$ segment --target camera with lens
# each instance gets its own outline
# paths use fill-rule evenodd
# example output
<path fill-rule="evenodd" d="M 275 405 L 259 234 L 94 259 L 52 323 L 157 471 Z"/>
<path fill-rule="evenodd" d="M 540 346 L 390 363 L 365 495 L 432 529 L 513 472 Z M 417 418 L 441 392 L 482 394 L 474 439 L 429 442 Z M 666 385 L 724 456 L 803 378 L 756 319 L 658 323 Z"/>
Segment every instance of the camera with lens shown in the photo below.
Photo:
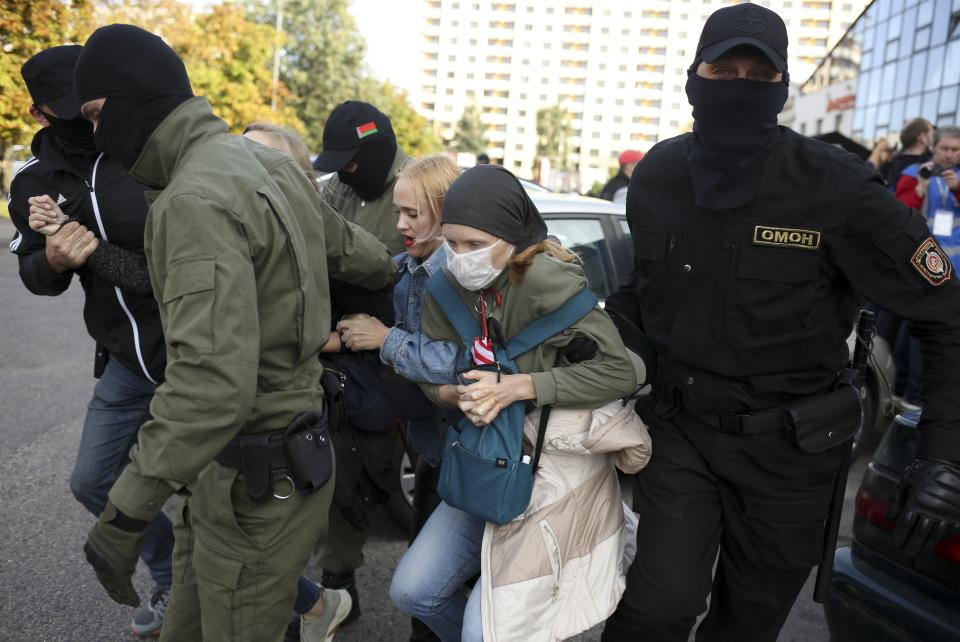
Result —
<path fill-rule="evenodd" d="M 942 174 L 943 168 L 936 166 L 923 166 L 919 168 L 918 173 L 919 177 L 923 179 L 929 179 L 934 176 L 938 176 Z"/>

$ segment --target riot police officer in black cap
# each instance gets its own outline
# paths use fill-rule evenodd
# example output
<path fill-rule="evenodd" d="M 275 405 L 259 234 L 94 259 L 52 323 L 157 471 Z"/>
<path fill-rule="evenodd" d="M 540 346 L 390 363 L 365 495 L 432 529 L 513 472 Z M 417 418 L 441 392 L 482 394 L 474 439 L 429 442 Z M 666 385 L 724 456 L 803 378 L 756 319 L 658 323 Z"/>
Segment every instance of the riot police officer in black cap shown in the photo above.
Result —
<path fill-rule="evenodd" d="M 899 544 L 915 550 L 960 527 L 960 402 L 960 284 L 922 217 L 900 204 L 868 167 L 853 155 L 804 137 L 776 123 L 787 97 L 787 33 L 777 13 L 751 3 L 718 9 L 705 23 L 685 88 L 695 116 L 693 132 L 657 144 L 633 173 L 626 209 L 635 248 L 635 268 L 628 283 L 606 302 L 626 341 L 658 360 L 652 395 L 636 404 L 656 445 L 651 463 L 638 477 L 639 526 L 636 556 L 620 606 L 606 625 L 602 640 L 686 641 L 709 596 L 711 609 L 697 630 L 697 641 L 774 641 L 811 569 L 823 555 L 824 528 L 842 455 L 835 428 L 858 424 L 859 405 L 841 378 L 849 357 L 846 343 L 862 296 L 912 320 L 922 346 L 925 406 L 916 460 L 903 481 L 894 513 Z"/>

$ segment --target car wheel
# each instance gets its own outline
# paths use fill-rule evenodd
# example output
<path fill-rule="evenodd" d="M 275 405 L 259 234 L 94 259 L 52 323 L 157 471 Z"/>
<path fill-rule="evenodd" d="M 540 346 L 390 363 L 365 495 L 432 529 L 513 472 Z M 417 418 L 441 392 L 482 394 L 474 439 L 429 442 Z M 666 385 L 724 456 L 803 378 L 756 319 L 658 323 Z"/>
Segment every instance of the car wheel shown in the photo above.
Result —
<path fill-rule="evenodd" d="M 398 483 L 400 491 L 392 494 L 386 507 L 389 515 L 396 525 L 406 533 L 412 532 L 414 520 L 413 507 L 413 494 L 415 482 L 415 473 L 418 454 L 401 440 L 396 453 L 396 467 L 399 479 Z"/>

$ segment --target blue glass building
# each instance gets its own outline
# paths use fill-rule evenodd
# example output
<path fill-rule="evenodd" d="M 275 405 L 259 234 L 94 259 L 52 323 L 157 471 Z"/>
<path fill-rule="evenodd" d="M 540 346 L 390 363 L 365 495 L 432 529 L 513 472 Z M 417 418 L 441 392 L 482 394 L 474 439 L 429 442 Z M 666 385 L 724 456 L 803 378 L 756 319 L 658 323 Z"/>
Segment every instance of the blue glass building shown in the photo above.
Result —
<path fill-rule="evenodd" d="M 905 121 L 915 117 L 923 117 L 937 125 L 958 124 L 958 106 L 960 87 L 960 0 L 873 0 L 804 85 L 804 92 L 856 77 L 857 87 L 852 129 L 853 137 L 866 145 L 881 136 L 898 133 Z"/>

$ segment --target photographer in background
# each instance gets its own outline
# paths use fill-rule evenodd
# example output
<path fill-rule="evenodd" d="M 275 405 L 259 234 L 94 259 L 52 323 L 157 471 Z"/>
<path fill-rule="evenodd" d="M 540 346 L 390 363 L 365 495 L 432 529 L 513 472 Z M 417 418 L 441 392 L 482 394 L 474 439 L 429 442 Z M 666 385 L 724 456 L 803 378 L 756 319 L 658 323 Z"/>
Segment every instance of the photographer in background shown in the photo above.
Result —
<path fill-rule="evenodd" d="M 928 133 L 916 136 L 918 161 L 906 166 L 899 174 L 891 174 L 891 184 L 895 185 L 897 198 L 906 205 L 919 210 L 924 216 L 932 232 L 956 269 L 960 263 L 960 231 L 955 227 L 960 213 L 957 164 L 960 159 L 960 130 L 956 127 L 944 127 L 934 132 L 932 125 L 921 119 L 915 119 L 904 128 L 905 133 L 915 124 L 915 133 L 925 125 Z M 921 376 L 922 372 L 919 341 L 913 336 L 909 323 L 891 315 L 890 319 L 884 318 L 880 325 L 896 329 L 893 341 L 897 373 L 894 389 L 894 400 L 901 409 L 909 411 L 922 407 Z M 922 153 L 930 139 L 933 143 L 933 156 L 929 161 Z M 900 177 L 894 181 L 893 176 Z"/>
<path fill-rule="evenodd" d="M 960 231 L 957 227 L 960 215 L 960 180 L 958 176 L 960 159 L 960 128 L 947 126 L 936 130 L 933 136 L 933 156 L 929 162 L 912 164 L 902 172 L 896 184 L 896 193 L 899 200 L 908 206 L 919 210 L 926 218 L 932 232 L 955 267 L 960 267 Z"/>

